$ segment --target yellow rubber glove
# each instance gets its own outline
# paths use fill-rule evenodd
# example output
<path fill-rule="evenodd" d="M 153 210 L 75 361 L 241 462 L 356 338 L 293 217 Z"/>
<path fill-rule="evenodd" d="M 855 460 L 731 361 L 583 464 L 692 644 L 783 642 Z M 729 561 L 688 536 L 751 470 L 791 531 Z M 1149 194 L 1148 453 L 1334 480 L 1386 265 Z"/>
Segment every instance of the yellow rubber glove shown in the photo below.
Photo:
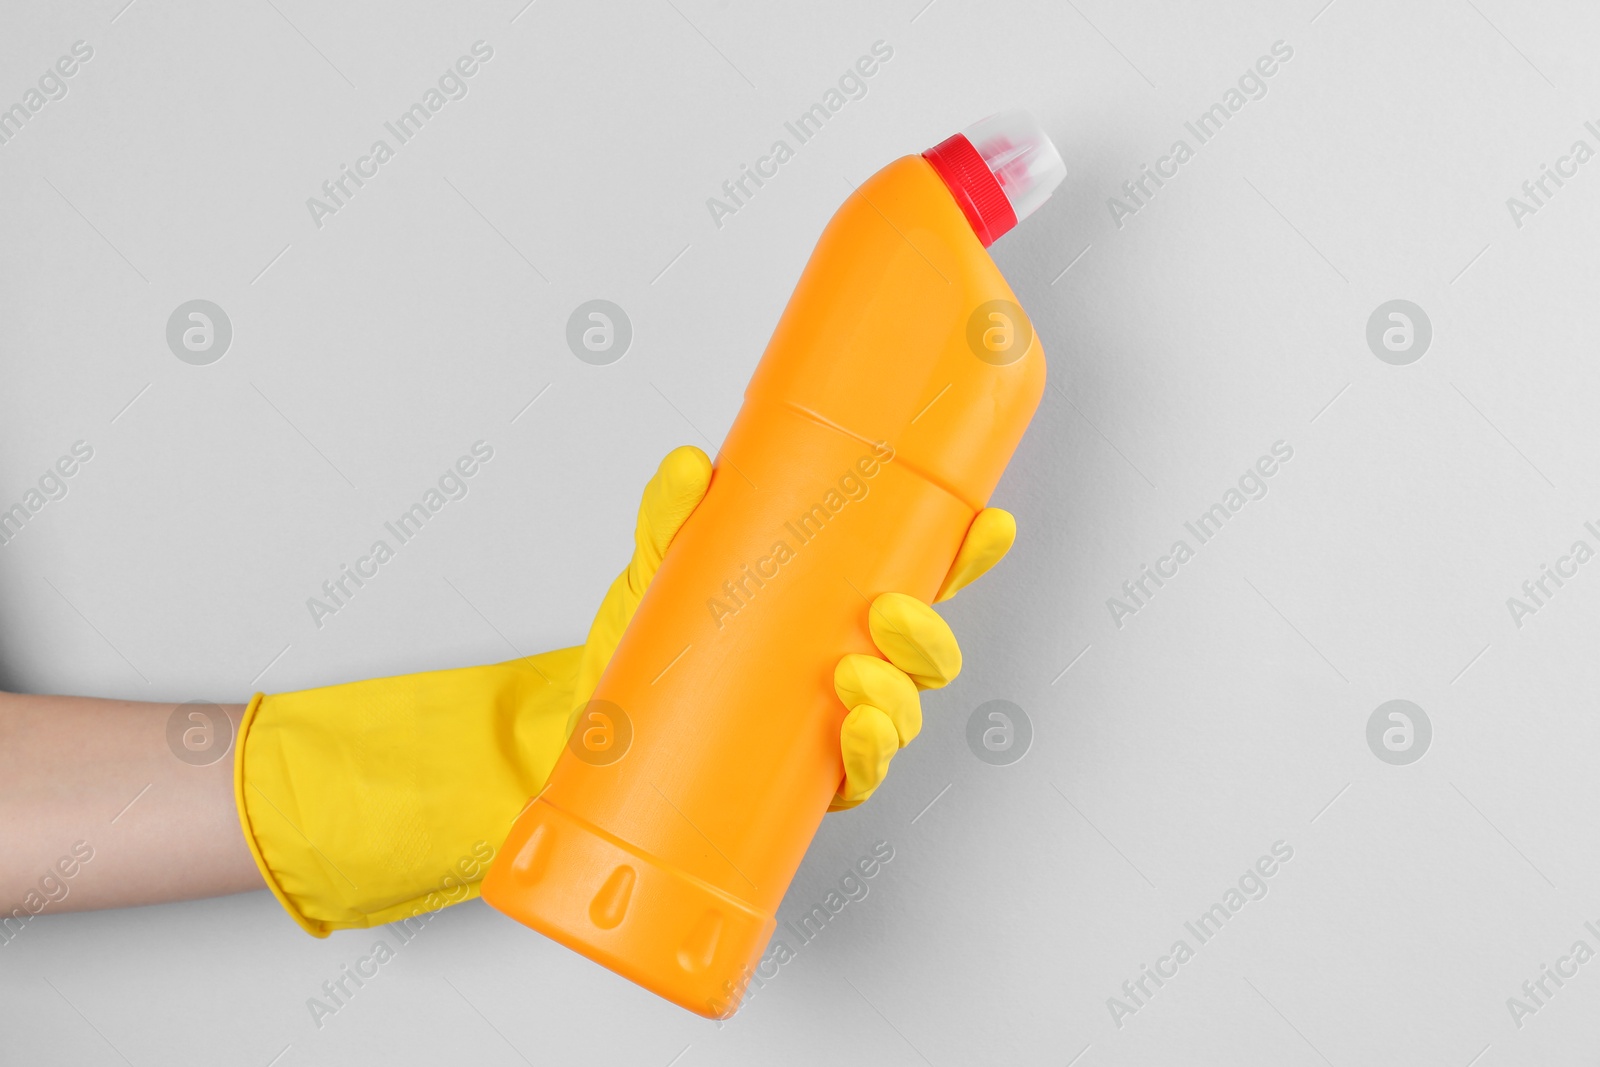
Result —
<path fill-rule="evenodd" d="M 686 446 L 668 454 L 645 490 L 638 515 L 633 556 L 602 601 L 585 645 L 497 664 L 379 679 L 280 695 L 255 695 L 242 719 L 235 756 L 235 795 L 244 835 L 266 881 L 282 905 L 308 933 L 325 937 L 332 929 L 377 926 L 473 898 L 514 817 L 542 787 L 674 536 L 707 491 L 712 465 L 701 450 Z M 944 684 L 959 671 L 960 655 L 949 629 L 926 604 L 889 593 L 874 603 L 868 625 L 886 660 L 847 655 L 856 664 L 853 688 L 837 687 L 850 712 L 840 735 L 847 774 L 836 807 L 854 806 L 880 784 L 893 753 L 921 728 L 916 690 Z M 941 600 L 978 576 L 1002 556 L 1015 532 L 1009 515 L 991 510 L 978 516 L 940 593 Z"/>
<path fill-rule="evenodd" d="M 386 678 L 252 699 L 241 723 L 235 758 L 235 796 L 245 838 L 270 889 L 301 926 L 318 937 L 340 928 L 377 926 L 473 898 L 511 823 L 527 801 L 541 789 L 672 538 L 707 491 L 712 465 L 700 449 L 685 447 L 668 454 L 645 489 L 638 516 L 633 557 L 604 597 L 585 644 L 498 664 Z"/>

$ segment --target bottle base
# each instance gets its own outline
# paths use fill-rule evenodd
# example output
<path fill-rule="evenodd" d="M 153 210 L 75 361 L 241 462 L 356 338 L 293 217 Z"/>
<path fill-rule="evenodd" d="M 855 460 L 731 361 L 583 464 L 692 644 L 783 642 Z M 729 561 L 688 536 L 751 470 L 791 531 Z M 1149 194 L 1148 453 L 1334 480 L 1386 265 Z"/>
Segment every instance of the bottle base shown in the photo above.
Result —
<path fill-rule="evenodd" d="M 777 921 L 710 884 L 644 852 L 538 797 L 517 818 L 501 851 L 482 884 L 482 897 L 498 910 L 685 1009 L 708 1018 L 721 1019 L 734 1014 Z"/>

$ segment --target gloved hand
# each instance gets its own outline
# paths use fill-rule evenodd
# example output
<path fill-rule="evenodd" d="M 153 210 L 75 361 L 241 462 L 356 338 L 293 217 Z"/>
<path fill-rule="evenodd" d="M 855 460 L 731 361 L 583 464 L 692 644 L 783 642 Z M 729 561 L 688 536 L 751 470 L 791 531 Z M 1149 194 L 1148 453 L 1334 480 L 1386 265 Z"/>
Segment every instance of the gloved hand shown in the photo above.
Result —
<path fill-rule="evenodd" d="M 884 659 L 858 653 L 843 656 L 835 669 L 835 692 L 849 710 L 840 730 L 845 779 L 829 810 L 844 810 L 862 803 L 883 781 L 893 755 L 918 735 L 922 724 L 919 691 L 944 687 L 960 673 L 961 653 L 952 630 L 930 606 L 904 593 L 887 593 L 876 597 L 869 610 L 869 631 Z M 1016 537 L 1015 519 L 1008 511 L 987 507 L 975 517 L 935 600 L 942 603 L 990 569 L 1008 552 Z"/>
<path fill-rule="evenodd" d="M 584 645 L 497 664 L 379 679 L 293 693 L 253 697 L 241 722 L 235 755 L 235 798 L 246 840 L 273 894 L 305 930 L 319 937 L 339 928 L 376 926 L 472 898 L 516 814 L 542 787 L 674 536 L 708 489 L 712 465 L 700 449 L 683 446 L 667 456 L 645 489 L 638 516 L 633 557 L 603 599 Z M 840 731 L 845 775 L 833 809 L 855 806 L 881 783 L 892 755 L 921 729 L 918 690 L 946 685 L 960 670 L 960 653 L 950 629 L 929 606 L 901 593 L 880 595 L 870 608 L 869 629 L 884 658 L 849 654 L 837 665 L 836 690 L 849 712 Z M 1008 513 L 988 508 L 976 518 L 937 599 L 952 595 L 998 561 L 1014 539 L 1014 522 Z"/>

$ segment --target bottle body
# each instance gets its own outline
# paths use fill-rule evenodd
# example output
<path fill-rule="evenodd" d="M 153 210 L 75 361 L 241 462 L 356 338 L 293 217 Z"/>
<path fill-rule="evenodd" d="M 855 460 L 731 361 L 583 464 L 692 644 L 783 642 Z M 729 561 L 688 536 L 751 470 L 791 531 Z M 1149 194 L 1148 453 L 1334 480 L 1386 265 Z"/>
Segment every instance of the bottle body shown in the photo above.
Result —
<path fill-rule="evenodd" d="M 853 193 L 829 223 L 771 340 L 719 455 L 708 494 L 676 537 L 595 693 L 591 707 L 608 708 L 631 724 L 631 746 L 621 759 L 601 765 L 563 753 L 546 786 L 519 817 L 482 889 L 490 904 L 693 1012 L 721 1018 L 735 1010 L 776 926 L 775 912 L 842 778 L 838 733 L 846 712 L 833 693 L 833 666 L 847 652 L 877 654 L 866 626 L 871 599 L 891 590 L 933 600 L 977 511 L 983 507 L 1027 426 L 1045 385 L 1044 355 L 1014 297 L 939 175 L 922 157 L 906 157 L 881 170 Z M 983 345 L 991 320 L 1005 324 L 1009 349 Z"/>

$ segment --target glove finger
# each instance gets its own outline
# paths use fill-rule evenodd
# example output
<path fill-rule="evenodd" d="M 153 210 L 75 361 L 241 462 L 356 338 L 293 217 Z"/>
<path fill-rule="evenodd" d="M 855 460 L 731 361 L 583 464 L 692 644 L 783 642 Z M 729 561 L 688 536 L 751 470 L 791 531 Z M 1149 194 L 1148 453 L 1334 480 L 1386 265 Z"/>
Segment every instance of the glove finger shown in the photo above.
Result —
<path fill-rule="evenodd" d="M 919 689 L 939 688 L 949 683 L 959 674 L 962 664 L 960 648 L 948 624 L 928 605 L 906 594 L 886 592 L 873 602 L 869 611 L 869 630 L 874 643 L 888 660 L 907 674 Z"/>
<path fill-rule="evenodd" d="M 845 774 L 837 799 L 852 806 L 866 799 L 881 783 L 887 775 L 889 764 L 899 747 L 898 733 L 887 715 L 879 709 L 870 705 L 861 705 L 852 710 L 845 718 L 840 731 L 841 750 Z"/>
<path fill-rule="evenodd" d="M 985 508 L 976 515 L 957 554 L 956 558 L 934 601 L 941 602 L 953 596 L 963 588 L 983 575 L 1003 558 L 1013 545 L 1016 535 L 1016 524 L 1014 516 L 1003 509 Z"/>
<path fill-rule="evenodd" d="M 640 597 L 659 566 L 672 539 L 706 494 L 712 474 L 712 465 L 704 452 L 696 446 L 685 445 L 675 449 L 664 458 L 643 492 L 635 532 L 635 549 L 628 571 L 630 590 Z"/>
<path fill-rule="evenodd" d="M 843 657 L 836 666 L 834 678 L 835 692 L 844 706 L 851 709 L 869 705 L 883 711 L 895 727 L 899 746 L 903 747 L 917 736 L 922 726 L 919 691 L 906 673 L 883 659 L 863 654 L 850 654 Z"/>

